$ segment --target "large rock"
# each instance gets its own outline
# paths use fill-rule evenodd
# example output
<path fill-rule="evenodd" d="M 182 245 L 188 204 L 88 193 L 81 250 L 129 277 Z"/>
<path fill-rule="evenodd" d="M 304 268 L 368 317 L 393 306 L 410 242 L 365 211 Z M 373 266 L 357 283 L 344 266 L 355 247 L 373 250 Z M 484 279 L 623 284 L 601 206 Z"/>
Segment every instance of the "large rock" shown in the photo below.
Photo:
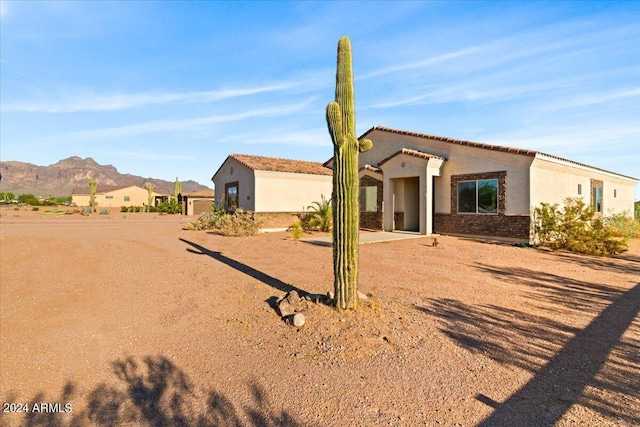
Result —
<path fill-rule="evenodd" d="M 277 302 L 277 306 L 280 316 L 283 317 L 289 316 L 302 311 L 307 308 L 307 301 L 300 297 L 296 290 L 293 290 L 288 293 L 281 299 Z"/>

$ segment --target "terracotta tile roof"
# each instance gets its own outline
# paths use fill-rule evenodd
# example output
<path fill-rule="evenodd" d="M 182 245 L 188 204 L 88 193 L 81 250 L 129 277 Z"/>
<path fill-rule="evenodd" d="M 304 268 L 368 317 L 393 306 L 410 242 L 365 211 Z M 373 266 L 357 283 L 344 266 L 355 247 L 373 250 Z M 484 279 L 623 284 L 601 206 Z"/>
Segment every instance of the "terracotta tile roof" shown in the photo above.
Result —
<path fill-rule="evenodd" d="M 382 170 L 380 168 L 367 164 L 365 164 L 364 166 L 359 169 L 359 171 L 366 170 L 376 173 L 382 174 Z"/>
<path fill-rule="evenodd" d="M 522 149 L 513 147 L 500 146 L 445 137 L 395 129 L 382 126 L 376 125 L 361 135 L 359 139 L 365 138 L 369 134 L 375 130 L 391 133 L 441 141 L 449 143 L 490 150 L 505 152 L 532 157 L 545 157 L 560 161 L 569 163 L 577 166 L 584 167 L 629 179 L 637 181 L 639 180 L 633 177 L 621 174 L 568 159 L 533 150 Z M 329 159 L 326 163 L 328 163 L 333 159 Z"/>
<path fill-rule="evenodd" d="M 454 144 L 486 149 L 494 151 L 498 151 L 507 152 L 534 157 L 539 152 L 530 150 L 488 144 L 457 139 L 408 131 L 399 130 L 376 125 L 363 134 L 360 138 L 364 138 L 372 131 L 376 130 L 403 135 L 412 136 L 428 139 L 436 140 Z"/>
<path fill-rule="evenodd" d="M 268 171 L 296 173 L 319 175 L 332 175 L 332 170 L 325 167 L 322 163 L 316 162 L 276 158 L 260 156 L 237 154 L 231 154 L 229 157 L 233 159 L 253 170 Z"/>
<path fill-rule="evenodd" d="M 380 166 L 386 162 L 397 156 L 402 154 L 424 159 L 436 159 L 445 160 L 443 157 L 426 153 L 411 149 L 403 148 L 403 149 L 384 159 L 377 164 Z"/>
<path fill-rule="evenodd" d="M 201 190 L 190 192 L 185 192 L 180 194 L 184 197 L 195 197 L 210 198 L 214 198 L 215 196 L 215 191 L 210 189 L 203 189 L 205 190 Z"/>

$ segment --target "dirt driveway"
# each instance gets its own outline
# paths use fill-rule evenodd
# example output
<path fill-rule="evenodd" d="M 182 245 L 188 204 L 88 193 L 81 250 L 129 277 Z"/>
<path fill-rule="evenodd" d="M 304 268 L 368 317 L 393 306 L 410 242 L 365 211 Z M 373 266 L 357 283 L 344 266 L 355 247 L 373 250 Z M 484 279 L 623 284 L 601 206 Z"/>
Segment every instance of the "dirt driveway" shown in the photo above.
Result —
<path fill-rule="evenodd" d="M 146 214 L 46 217 L 32 212 L 3 212 L 0 220 L 0 371 L 1 425 L 362 426 L 640 426 L 640 242 L 636 241 L 623 257 L 604 259 L 441 236 L 435 248 L 430 237 L 360 246 L 360 290 L 372 295 L 368 308 L 341 314 L 323 305 L 310 305 L 305 326 L 299 330 L 282 322 L 273 308 L 274 301 L 293 288 L 312 293 L 324 293 L 332 287 L 331 248 L 292 241 L 286 232 L 234 239 L 181 228 L 185 218 Z"/>

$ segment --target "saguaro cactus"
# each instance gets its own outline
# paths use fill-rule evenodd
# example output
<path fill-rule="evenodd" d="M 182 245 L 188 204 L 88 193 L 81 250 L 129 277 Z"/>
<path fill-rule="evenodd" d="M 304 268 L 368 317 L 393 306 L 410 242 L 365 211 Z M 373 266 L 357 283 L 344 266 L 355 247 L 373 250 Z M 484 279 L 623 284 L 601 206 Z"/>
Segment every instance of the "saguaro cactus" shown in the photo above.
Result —
<path fill-rule="evenodd" d="M 333 169 L 333 190 L 332 194 L 333 214 L 333 252 L 334 274 L 334 305 L 340 309 L 349 309 L 356 308 L 358 303 L 357 288 L 358 258 L 359 204 L 358 154 L 371 148 L 372 142 L 367 139 L 358 141 L 355 131 L 355 114 L 351 46 L 349 38 L 345 36 L 340 39 L 338 46 L 335 101 L 328 104 L 326 112 L 328 127 L 334 146 Z"/>
<path fill-rule="evenodd" d="M 97 182 L 92 178 L 88 179 L 88 183 L 90 190 L 90 198 L 89 203 L 91 208 L 94 208 L 95 204 L 95 197 L 97 189 Z"/>
<path fill-rule="evenodd" d="M 176 200 L 178 199 L 178 195 L 182 192 L 182 185 L 177 176 L 176 179 L 174 183 L 174 193 L 173 195 Z"/>
<path fill-rule="evenodd" d="M 152 183 L 147 183 L 146 187 L 148 192 L 147 209 L 148 212 L 150 212 L 153 205 L 153 191 L 154 187 Z"/>

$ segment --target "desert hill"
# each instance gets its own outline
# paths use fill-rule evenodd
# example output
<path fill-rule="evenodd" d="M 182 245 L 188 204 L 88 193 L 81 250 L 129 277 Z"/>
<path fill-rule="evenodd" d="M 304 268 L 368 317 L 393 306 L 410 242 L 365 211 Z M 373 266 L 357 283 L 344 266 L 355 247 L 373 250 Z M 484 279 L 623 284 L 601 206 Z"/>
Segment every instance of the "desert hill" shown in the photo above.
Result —
<path fill-rule="evenodd" d="M 29 163 L 14 161 L 0 161 L 0 191 L 10 191 L 16 195 L 30 193 L 36 196 L 67 196 L 71 194 L 73 188 L 87 186 L 88 179 L 92 177 L 101 185 L 137 185 L 143 187 L 148 183 L 152 183 L 156 189 L 164 188 L 173 192 L 173 182 L 160 179 L 149 178 L 128 174 L 121 174 L 113 165 L 100 165 L 90 157 L 84 158 L 73 156 L 48 166 L 40 166 Z M 188 192 L 206 189 L 209 188 L 192 180 L 182 181 L 183 191 Z"/>

